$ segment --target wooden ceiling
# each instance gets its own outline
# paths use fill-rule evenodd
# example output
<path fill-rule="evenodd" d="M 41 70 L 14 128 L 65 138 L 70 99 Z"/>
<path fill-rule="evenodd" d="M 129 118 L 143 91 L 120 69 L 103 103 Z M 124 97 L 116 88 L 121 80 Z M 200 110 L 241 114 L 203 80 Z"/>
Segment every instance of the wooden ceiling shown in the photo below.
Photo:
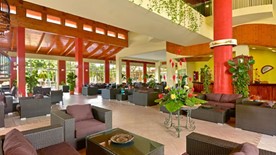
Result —
<path fill-rule="evenodd" d="M 61 56 L 75 57 L 75 38 L 83 38 L 83 58 L 98 59 L 115 59 L 115 55 L 124 48 L 128 46 L 128 31 L 115 27 L 109 25 L 86 19 L 62 12 L 48 8 L 23 1 L 11 0 L 9 2 L 11 6 L 13 14 L 11 14 L 11 29 L 4 37 L 0 38 L 0 47 L 5 50 L 16 52 L 17 36 L 17 27 L 25 27 L 25 39 L 26 53 L 30 53 L 39 54 Z"/>

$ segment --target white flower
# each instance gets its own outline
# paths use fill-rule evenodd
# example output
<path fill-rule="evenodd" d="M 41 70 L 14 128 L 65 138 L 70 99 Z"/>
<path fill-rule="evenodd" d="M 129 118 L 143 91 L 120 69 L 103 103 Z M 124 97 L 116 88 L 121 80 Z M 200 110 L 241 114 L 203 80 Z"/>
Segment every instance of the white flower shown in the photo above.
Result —
<path fill-rule="evenodd" d="M 188 88 L 190 87 L 185 85 L 184 88 L 186 89 L 190 89 Z"/>

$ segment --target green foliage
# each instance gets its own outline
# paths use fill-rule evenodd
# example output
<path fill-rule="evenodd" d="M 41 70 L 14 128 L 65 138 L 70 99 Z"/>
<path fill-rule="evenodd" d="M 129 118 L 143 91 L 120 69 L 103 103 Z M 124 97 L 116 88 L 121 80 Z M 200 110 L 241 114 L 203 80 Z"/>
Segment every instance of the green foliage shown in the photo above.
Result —
<path fill-rule="evenodd" d="M 36 85 L 37 87 L 38 81 L 38 71 L 36 70 L 31 71 L 33 72 L 26 72 L 26 76 L 27 92 L 29 93 L 33 93 L 33 89 Z"/>
<path fill-rule="evenodd" d="M 210 93 L 210 91 L 209 87 L 211 83 L 211 74 L 210 67 L 206 65 L 204 67 L 200 69 L 200 73 L 203 81 L 202 80 L 203 84 L 203 91 L 206 93 Z"/>
<path fill-rule="evenodd" d="M 73 72 L 69 72 L 67 75 L 67 82 L 69 86 L 70 91 L 74 91 L 74 89 L 76 85 L 76 81 L 77 75 Z"/>
<path fill-rule="evenodd" d="M 248 73 L 251 67 L 255 62 L 253 59 L 248 59 L 250 60 L 245 59 L 245 56 L 243 56 L 236 62 L 232 60 L 229 60 L 228 63 L 230 67 L 229 70 L 230 73 L 232 73 L 232 77 L 235 93 L 240 94 L 244 97 L 248 97 L 249 95 L 249 90 L 248 86 L 250 83 L 250 77 Z"/>
<path fill-rule="evenodd" d="M 128 78 L 127 80 L 127 84 L 131 86 L 132 84 L 133 79 L 132 78 Z"/>
<path fill-rule="evenodd" d="M 182 0 L 147 0 L 148 4 L 147 6 L 150 11 L 155 11 L 160 14 L 165 12 L 172 22 L 180 25 L 184 25 L 186 27 L 190 30 L 194 32 L 198 31 L 202 23 L 202 20 L 203 16 L 199 13 L 197 12 L 191 7 Z M 138 5 L 142 5 L 142 4 L 144 0 L 128 0 Z"/>
<path fill-rule="evenodd" d="M 182 84 L 182 81 L 186 81 L 184 82 L 186 83 L 187 79 L 188 76 L 184 75 L 180 81 L 179 79 L 178 87 L 174 87 L 170 88 L 166 87 L 165 89 L 169 90 L 167 94 L 159 94 L 159 99 L 156 99 L 155 102 L 157 102 L 161 105 L 166 107 L 166 109 L 170 112 L 174 112 L 180 109 L 183 105 L 189 106 L 191 107 L 196 105 L 197 104 L 204 104 L 206 101 L 196 98 L 193 94 L 193 90 L 189 88 L 186 84 L 185 85 Z"/>

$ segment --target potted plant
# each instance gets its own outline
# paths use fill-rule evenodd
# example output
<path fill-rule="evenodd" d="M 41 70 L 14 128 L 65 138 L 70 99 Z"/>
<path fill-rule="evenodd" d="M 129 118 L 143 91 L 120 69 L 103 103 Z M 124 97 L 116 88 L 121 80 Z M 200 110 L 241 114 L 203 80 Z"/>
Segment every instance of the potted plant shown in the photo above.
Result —
<path fill-rule="evenodd" d="M 132 81 L 133 79 L 132 78 L 128 78 L 127 81 L 128 88 L 131 89 L 132 87 Z"/>
<path fill-rule="evenodd" d="M 38 71 L 36 70 L 31 71 L 33 72 L 27 72 L 26 74 L 26 78 L 27 90 L 28 96 L 32 96 L 33 94 L 33 88 L 39 83 L 38 80 Z"/>
<path fill-rule="evenodd" d="M 69 86 L 70 94 L 73 95 L 74 93 L 74 89 L 76 85 L 76 81 L 77 75 L 75 73 L 71 72 L 70 71 L 67 75 L 67 82 Z"/>
<path fill-rule="evenodd" d="M 250 77 L 248 73 L 250 71 L 251 67 L 255 62 L 252 57 L 245 56 L 241 56 L 241 57 L 236 60 L 238 61 L 230 60 L 228 61 L 229 67 L 230 65 L 229 72 L 232 73 L 232 76 L 234 88 L 236 94 L 240 94 L 244 97 L 248 97 L 249 95 L 249 90 L 248 86 L 250 83 Z"/>
<path fill-rule="evenodd" d="M 210 91 L 209 87 L 211 83 L 211 74 L 210 67 L 206 65 L 204 67 L 200 69 L 201 71 L 200 70 L 201 78 L 202 81 L 201 81 L 203 84 L 203 93 L 210 93 Z"/>

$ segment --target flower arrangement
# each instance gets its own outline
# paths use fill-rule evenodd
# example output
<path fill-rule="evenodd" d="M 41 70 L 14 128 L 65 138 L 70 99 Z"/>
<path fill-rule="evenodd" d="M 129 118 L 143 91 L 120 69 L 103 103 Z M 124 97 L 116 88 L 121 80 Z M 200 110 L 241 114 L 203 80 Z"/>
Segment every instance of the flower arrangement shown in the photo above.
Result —
<path fill-rule="evenodd" d="M 171 87 L 171 88 L 167 86 L 165 89 L 167 90 L 167 93 L 163 93 L 158 96 L 159 98 L 154 101 L 157 102 L 161 105 L 166 107 L 166 108 L 169 112 L 173 112 L 178 111 L 181 107 L 186 106 L 192 107 L 198 104 L 202 104 L 206 103 L 206 101 L 199 99 L 195 97 L 195 94 L 193 94 L 194 89 L 186 85 L 186 81 L 188 77 L 189 76 L 185 75 L 183 77 L 179 76 L 178 80 L 178 84 L 174 87 Z M 191 78 L 189 78 L 189 81 L 191 81 Z"/>

